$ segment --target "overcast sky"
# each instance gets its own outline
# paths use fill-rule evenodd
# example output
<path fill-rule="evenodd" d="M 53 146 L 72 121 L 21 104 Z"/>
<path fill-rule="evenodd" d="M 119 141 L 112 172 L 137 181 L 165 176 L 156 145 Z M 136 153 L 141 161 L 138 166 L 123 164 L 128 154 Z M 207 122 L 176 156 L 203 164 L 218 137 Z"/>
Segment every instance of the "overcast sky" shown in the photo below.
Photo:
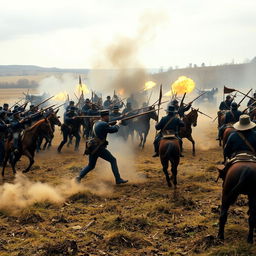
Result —
<path fill-rule="evenodd" d="M 152 18 L 158 25 L 153 37 L 141 43 L 136 57 L 140 63 L 149 68 L 153 68 L 175 66 L 184 67 L 191 63 L 195 63 L 199 65 L 203 62 L 209 65 L 221 64 L 235 60 L 235 62 L 243 62 L 256 56 L 256 0 L 250 0 L 126 0 L 96 0 L 90 1 L 82 0 L 0 0 L 0 65 L 15 64 L 26 64 L 50 67 L 91 68 L 106 46 L 114 43 L 117 37 L 137 38 L 136 34 L 140 25 L 140 18 L 150 12 Z"/>

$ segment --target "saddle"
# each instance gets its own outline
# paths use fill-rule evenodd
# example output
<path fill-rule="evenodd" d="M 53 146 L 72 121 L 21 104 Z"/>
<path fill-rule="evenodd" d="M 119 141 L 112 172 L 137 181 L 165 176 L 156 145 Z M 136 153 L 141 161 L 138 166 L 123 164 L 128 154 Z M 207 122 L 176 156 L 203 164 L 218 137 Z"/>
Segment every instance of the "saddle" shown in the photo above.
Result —
<path fill-rule="evenodd" d="M 242 152 L 235 155 L 235 156 L 230 159 L 227 160 L 227 165 L 231 166 L 231 165 L 236 163 L 239 162 L 252 162 L 256 163 L 256 156 L 251 153 L 247 152 Z"/>
<path fill-rule="evenodd" d="M 228 171 L 229 168 L 234 164 L 240 162 L 251 162 L 256 163 L 256 156 L 251 153 L 253 152 L 242 152 L 238 153 L 234 156 L 226 161 L 225 166 L 223 169 L 218 168 L 219 170 L 219 175 L 217 179 L 216 182 L 218 179 L 218 178 L 222 178 L 224 180 Z"/>
<path fill-rule="evenodd" d="M 166 130 L 162 132 L 163 137 L 161 138 L 164 139 L 169 139 L 170 140 L 177 139 L 176 135 L 175 135 L 174 131 L 168 130 Z"/>

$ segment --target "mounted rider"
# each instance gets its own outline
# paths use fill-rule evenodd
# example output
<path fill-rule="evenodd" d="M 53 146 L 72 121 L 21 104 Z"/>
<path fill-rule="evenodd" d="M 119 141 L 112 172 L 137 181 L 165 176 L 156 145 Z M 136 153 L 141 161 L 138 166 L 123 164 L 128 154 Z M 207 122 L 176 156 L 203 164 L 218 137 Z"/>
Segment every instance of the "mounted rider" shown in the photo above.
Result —
<path fill-rule="evenodd" d="M 14 113 L 13 114 L 12 118 L 10 122 L 10 128 L 13 140 L 13 144 L 14 152 L 15 154 L 19 153 L 19 149 L 21 134 L 22 132 L 25 128 L 25 119 L 21 119 L 20 114 L 21 113 L 17 110 L 16 110 L 12 112 Z"/>
<path fill-rule="evenodd" d="M 221 102 L 219 106 L 219 110 L 222 111 L 228 110 L 228 112 L 231 108 L 231 105 L 233 100 L 230 95 L 227 95 L 226 98 L 226 100 Z"/>
<path fill-rule="evenodd" d="M 183 118 L 186 111 L 190 110 L 192 103 L 190 103 L 186 106 L 182 103 L 183 104 L 179 105 L 179 101 L 177 99 L 173 99 L 175 100 L 172 100 L 170 105 L 174 106 L 175 108 L 175 110 L 181 118 Z"/>
<path fill-rule="evenodd" d="M 163 116 L 159 123 L 157 123 L 155 127 L 156 129 L 161 131 L 158 133 L 157 134 L 153 144 L 154 144 L 155 154 L 154 153 L 153 157 L 158 157 L 159 155 L 159 143 L 165 133 L 172 134 L 174 134 L 179 140 L 181 144 L 181 139 L 179 136 L 179 131 L 180 127 L 184 127 L 184 123 L 181 119 L 177 117 L 175 109 L 175 106 L 171 105 L 169 105 L 167 111 L 166 109 L 167 114 L 164 118 Z"/>
<path fill-rule="evenodd" d="M 5 148 L 4 150 L 4 145 L 8 129 L 8 127 L 6 123 L 5 122 L 6 115 L 6 111 L 2 110 L 0 112 L 0 166 L 2 166 L 4 158 Z"/>
<path fill-rule="evenodd" d="M 106 139 L 108 133 L 114 133 L 118 132 L 121 121 L 118 121 L 116 125 L 111 126 L 108 124 L 109 120 L 109 110 L 103 110 L 100 112 L 101 120 L 97 121 L 93 126 L 93 131 L 92 146 L 89 147 L 85 153 L 89 155 L 89 162 L 87 166 L 81 170 L 80 174 L 76 178 L 76 182 L 80 182 L 83 177 L 88 173 L 95 168 L 97 160 L 99 157 L 107 161 L 111 164 L 112 171 L 115 177 L 116 184 L 119 184 L 128 182 L 127 180 L 123 180 L 120 176 L 118 168 L 116 159 L 107 148 L 108 143 Z"/>
<path fill-rule="evenodd" d="M 256 106 L 256 91 L 253 95 L 253 100 L 251 97 L 247 104 L 247 107 L 249 107 L 249 109 L 251 112 L 253 108 L 254 109 Z"/>
<path fill-rule="evenodd" d="M 235 123 L 239 121 L 239 119 L 242 114 L 242 112 L 238 110 L 239 105 L 235 102 L 232 102 L 231 105 L 231 110 L 225 113 L 224 123 L 219 129 L 219 133 L 217 139 L 218 140 L 220 140 L 223 136 L 224 131 L 229 125 L 231 126 Z"/>
<path fill-rule="evenodd" d="M 246 152 L 252 155 L 256 156 L 256 132 L 253 130 L 256 126 L 256 124 L 249 119 L 251 118 L 247 115 L 241 115 L 239 119 L 239 122 L 237 122 L 232 126 L 237 130 L 230 135 L 224 148 L 224 155 L 228 158 L 230 158 L 242 152 Z"/>

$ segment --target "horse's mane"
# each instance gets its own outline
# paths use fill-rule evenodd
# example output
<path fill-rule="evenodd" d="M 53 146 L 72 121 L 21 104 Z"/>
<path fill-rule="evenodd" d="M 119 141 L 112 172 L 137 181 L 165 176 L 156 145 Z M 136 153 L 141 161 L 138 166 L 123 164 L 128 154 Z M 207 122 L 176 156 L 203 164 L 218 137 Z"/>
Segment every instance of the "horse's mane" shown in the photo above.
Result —
<path fill-rule="evenodd" d="M 44 122 L 45 122 L 45 119 L 43 119 L 38 121 L 30 127 L 25 130 L 26 131 L 28 132 L 32 130 Z"/>

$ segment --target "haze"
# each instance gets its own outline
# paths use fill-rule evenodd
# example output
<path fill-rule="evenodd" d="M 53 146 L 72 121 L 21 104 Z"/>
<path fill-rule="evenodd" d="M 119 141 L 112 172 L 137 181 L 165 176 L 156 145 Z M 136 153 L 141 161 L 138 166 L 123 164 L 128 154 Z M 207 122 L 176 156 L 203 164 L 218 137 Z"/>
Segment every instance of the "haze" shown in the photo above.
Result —
<path fill-rule="evenodd" d="M 256 33 L 256 18 L 255 14 L 256 2 L 252 0 L 219 0 L 215 1 L 185 0 L 174 1 L 168 0 L 153 0 L 127 1 L 113 0 L 103 1 L 67 0 L 57 1 L 43 0 L 5 1 L 1 0 L 0 19 L 0 47 L 1 65 L 26 64 L 54 67 L 93 68 L 94 63 L 101 54 L 102 49 L 115 42 L 118 37 L 136 38 L 141 18 L 146 16 L 152 23 L 161 21 L 150 38 L 142 42 L 136 57 L 141 65 L 147 68 L 152 68 L 176 66 L 184 67 L 191 63 L 199 65 L 203 62 L 209 65 L 221 64 L 233 61 L 240 63 L 255 57 Z"/>

